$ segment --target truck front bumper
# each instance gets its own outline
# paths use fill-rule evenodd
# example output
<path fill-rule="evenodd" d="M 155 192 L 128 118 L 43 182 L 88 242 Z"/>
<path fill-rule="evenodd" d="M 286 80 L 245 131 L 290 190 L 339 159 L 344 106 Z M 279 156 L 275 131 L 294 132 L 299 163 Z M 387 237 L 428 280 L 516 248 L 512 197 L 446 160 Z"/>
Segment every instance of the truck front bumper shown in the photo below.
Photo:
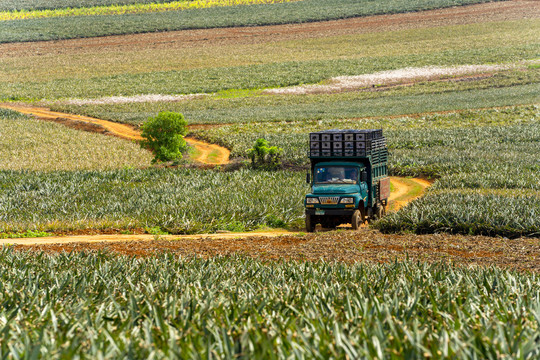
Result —
<path fill-rule="evenodd" d="M 325 209 L 306 208 L 305 210 L 305 214 L 308 215 L 319 215 L 340 216 L 352 216 L 352 215 L 356 209 L 355 208 L 345 209 L 331 209 L 323 208 Z"/>

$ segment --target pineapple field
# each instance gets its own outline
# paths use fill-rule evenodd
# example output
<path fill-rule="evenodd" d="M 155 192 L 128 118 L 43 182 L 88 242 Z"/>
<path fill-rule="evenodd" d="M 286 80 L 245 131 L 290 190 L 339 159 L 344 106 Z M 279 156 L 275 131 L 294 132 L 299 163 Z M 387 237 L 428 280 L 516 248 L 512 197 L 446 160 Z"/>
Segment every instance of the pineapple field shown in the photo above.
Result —
<path fill-rule="evenodd" d="M 540 3 L 532 0 L 380 0 L 218 0 L 198 1 L 146 0 L 0 0 L 0 312 L 0 358 L 124 358 L 421 359 L 535 359 L 540 357 L 539 324 L 540 214 Z M 312 190 L 306 183 L 308 134 L 331 129 L 382 129 L 388 143 L 391 196 L 387 215 L 352 232 L 345 224 L 331 231 L 319 228 L 308 234 L 304 225 L 304 195 Z M 153 164 L 151 151 L 139 145 L 142 124 L 164 110 L 182 113 L 187 121 L 189 152 L 178 161 Z M 255 169 L 248 154 L 259 138 L 280 149 L 278 167 Z"/>

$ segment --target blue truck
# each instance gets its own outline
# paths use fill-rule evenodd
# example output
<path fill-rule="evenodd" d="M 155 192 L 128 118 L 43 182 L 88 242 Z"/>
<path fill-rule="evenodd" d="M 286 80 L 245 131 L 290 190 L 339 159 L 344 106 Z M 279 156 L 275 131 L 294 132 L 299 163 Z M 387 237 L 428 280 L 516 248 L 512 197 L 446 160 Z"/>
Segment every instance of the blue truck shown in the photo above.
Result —
<path fill-rule="evenodd" d="M 327 130 L 309 134 L 309 148 L 308 155 L 311 165 L 306 180 L 311 186 L 311 192 L 305 196 L 305 223 L 307 232 L 313 232 L 318 223 L 324 228 L 332 228 L 349 222 L 354 230 L 358 229 L 364 222 L 374 218 L 379 218 L 385 215 L 390 193 L 390 180 L 388 176 L 388 150 L 385 138 L 382 133 L 382 129 L 370 129 L 368 130 Z"/>

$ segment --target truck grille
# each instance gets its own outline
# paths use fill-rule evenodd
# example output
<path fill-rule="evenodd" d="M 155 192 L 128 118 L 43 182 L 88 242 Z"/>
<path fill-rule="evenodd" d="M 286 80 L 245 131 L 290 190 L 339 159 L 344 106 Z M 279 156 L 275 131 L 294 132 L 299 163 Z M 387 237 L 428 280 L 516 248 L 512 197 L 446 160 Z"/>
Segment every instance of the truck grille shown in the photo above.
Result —
<path fill-rule="evenodd" d="M 339 200 L 339 197 L 319 197 L 319 199 L 320 203 L 324 205 L 325 204 L 337 204 Z"/>

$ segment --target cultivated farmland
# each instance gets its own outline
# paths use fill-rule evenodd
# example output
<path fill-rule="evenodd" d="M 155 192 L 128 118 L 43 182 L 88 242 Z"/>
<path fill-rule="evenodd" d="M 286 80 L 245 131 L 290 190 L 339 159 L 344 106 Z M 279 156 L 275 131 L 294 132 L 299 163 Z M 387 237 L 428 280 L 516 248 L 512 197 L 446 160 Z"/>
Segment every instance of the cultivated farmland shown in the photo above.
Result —
<path fill-rule="evenodd" d="M 381 265 L 347 265 L 323 263 L 265 263 L 241 258 L 180 259 L 170 254 L 143 259 L 86 253 L 52 256 L 3 250 L 0 254 L 0 264 L 13 270 L 1 274 L 3 289 L 13 294 L 2 293 L 3 340 L 0 347 L 1 356 L 14 357 L 29 354 L 54 354 L 61 357 L 85 356 L 110 358 L 127 357 L 186 358 L 229 358 L 239 356 L 274 358 L 355 358 L 360 357 L 409 358 L 472 358 L 511 354 L 516 357 L 531 358 L 538 356 L 539 350 L 534 338 L 538 336 L 538 321 L 535 311 L 539 300 L 537 275 L 513 273 L 496 269 L 461 269 L 446 265 L 427 265 L 408 263 Z"/>
<path fill-rule="evenodd" d="M 11 111 L 0 109 L 0 158 L 1 170 L 20 170 L 43 171 L 47 172 L 61 170 L 105 170 L 148 166 L 152 157 L 150 153 L 140 148 L 137 144 L 112 137 L 67 128 L 59 124 L 51 123 L 35 120 Z"/>
<path fill-rule="evenodd" d="M 487 0 L 397 0 L 374 3 L 370 1 L 344 0 L 305 0 L 275 4 L 233 6 L 214 8 L 139 14 L 109 15 L 90 15 L 71 19 L 64 17 L 0 21 L 0 42 L 11 42 L 53 40 L 147 32 L 230 27 L 297 23 L 339 19 L 380 14 L 398 13 L 441 8 L 469 4 L 483 3 Z"/>
<path fill-rule="evenodd" d="M 231 31 L 223 40 L 217 36 L 219 30 L 200 30 L 159 35 L 151 34 L 93 40 L 75 40 L 58 43 L 6 44 L 0 60 L 7 70 L 0 85 L 4 100 L 24 99 L 51 105 L 55 109 L 138 125 L 163 109 L 183 112 L 192 124 L 240 123 L 237 127 L 227 126 L 196 133 L 199 137 L 228 146 L 236 157 L 242 157 L 257 137 L 262 136 L 285 149 L 285 162 L 300 168 L 306 164 L 302 153 L 308 131 L 333 127 L 384 127 L 389 134 L 393 174 L 438 178 L 429 195 L 416 205 L 443 196 L 455 196 L 455 208 L 444 222 L 435 209 L 396 213 L 376 226 L 387 231 L 442 231 L 531 236 L 537 232 L 535 201 L 526 213 L 503 205 L 493 215 L 491 207 L 480 208 L 472 215 L 485 194 L 494 203 L 506 204 L 511 188 L 513 197 L 523 198 L 525 190 L 537 191 L 536 152 L 537 107 L 524 106 L 502 111 L 472 111 L 456 117 L 436 116 L 420 122 L 417 117 L 389 119 L 384 116 L 537 103 L 539 88 L 537 50 L 538 15 L 540 8 L 526 1 L 473 5 L 463 12 L 458 8 L 429 11 L 418 15 L 400 14 L 368 18 L 369 29 L 358 19 L 293 27 L 293 36 L 282 27 L 251 29 L 237 37 Z M 87 175 L 66 173 L 60 177 L 59 190 L 46 198 L 35 198 L 33 193 L 22 193 L 5 201 L 19 203 L 19 212 L 4 213 L 5 231 L 49 230 L 116 227 L 120 229 L 158 227 L 174 232 L 214 231 L 232 228 L 249 229 L 259 226 L 298 226 L 303 212 L 300 201 L 305 185 L 280 184 L 287 174 L 272 175 L 244 170 L 246 188 L 268 182 L 274 196 L 287 196 L 287 204 L 231 194 L 237 174 L 208 176 L 205 171 L 156 170 L 160 175 L 134 169 L 130 174 L 117 173 L 126 185 L 130 176 L 152 179 L 160 176 L 176 178 L 160 184 L 174 201 L 164 208 L 162 196 L 146 180 L 121 190 L 109 183 L 111 176 L 98 173 Z M 199 208 L 198 182 L 184 181 L 184 208 L 172 210 L 181 195 L 171 192 L 186 177 L 224 180 L 220 201 L 242 204 L 221 214 Z M 48 210 L 27 218 L 37 203 L 57 204 L 67 185 L 90 176 L 103 185 L 92 195 L 84 185 L 70 193 L 85 200 L 76 206 L 83 220 L 68 211 Z M 363 11 L 367 15 L 381 12 L 390 13 L 451 5 L 445 1 L 419 3 L 389 3 L 377 9 L 370 3 L 343 3 L 342 11 Z M 286 6 L 331 5 L 320 0 L 262 6 L 267 12 Z M 509 134 L 526 133 L 521 144 L 504 141 Z M 346 83 L 355 78 L 374 79 L 351 88 Z M 126 199 L 148 199 L 134 208 Z M 161 100 L 161 94 L 188 96 Z M 381 80 L 381 74 L 393 75 L 396 80 Z M 443 14 L 452 19 L 433 24 Z M 48 183 L 41 173 L 35 174 L 41 183 Z M 469 153 L 466 161 L 456 149 Z M 20 174 L 8 173 L 5 178 L 18 178 Z M 380 117 L 374 120 L 356 120 L 368 116 Z M 349 79 L 336 89 L 339 79 Z M 422 75 L 397 77 L 406 73 Z M 301 175 L 295 174 L 289 178 L 297 180 Z M 186 35 L 193 41 L 181 41 Z M 314 91 L 301 92 L 310 86 Z M 406 214 L 415 220 L 401 218 Z"/>
<path fill-rule="evenodd" d="M 57 111 L 109 120 L 114 123 L 43 111 L 50 123 L 0 109 L 0 237 L 7 248 L 0 249 L 0 358 L 330 358 L 534 359 L 540 357 L 538 342 L 540 198 L 540 73 L 539 60 L 540 2 L 524 0 L 502 1 L 436 0 L 400 1 L 313 0 L 166 11 L 173 1 L 80 1 L 40 0 L 32 2 L 3 1 L 0 10 L 15 18 L 14 7 L 31 17 L 49 13 L 48 18 L 0 21 L 0 101 L 14 109 L 49 107 Z M 305 234 L 302 199 L 309 188 L 305 181 L 307 133 L 332 128 L 352 129 L 383 128 L 389 145 L 391 174 L 425 179 L 392 179 L 398 205 L 387 216 L 355 232 L 343 229 Z M 190 123 L 190 137 L 230 148 L 232 162 L 218 166 L 203 165 L 195 160 L 151 166 L 151 154 L 134 144 L 140 124 L 164 110 L 182 112 Z M 253 170 L 245 157 L 246 153 L 260 137 L 283 149 L 283 166 L 277 171 Z M 130 131 L 130 141 L 98 133 L 113 125 Z M 125 4 L 142 13 L 97 15 L 122 10 Z M 76 243 L 78 233 L 93 243 Z M 47 245 L 40 236 L 55 235 Z M 61 122 L 88 132 L 62 127 Z M 236 232 L 259 230 L 247 236 Z M 409 191 L 402 200 L 403 183 Z"/>

